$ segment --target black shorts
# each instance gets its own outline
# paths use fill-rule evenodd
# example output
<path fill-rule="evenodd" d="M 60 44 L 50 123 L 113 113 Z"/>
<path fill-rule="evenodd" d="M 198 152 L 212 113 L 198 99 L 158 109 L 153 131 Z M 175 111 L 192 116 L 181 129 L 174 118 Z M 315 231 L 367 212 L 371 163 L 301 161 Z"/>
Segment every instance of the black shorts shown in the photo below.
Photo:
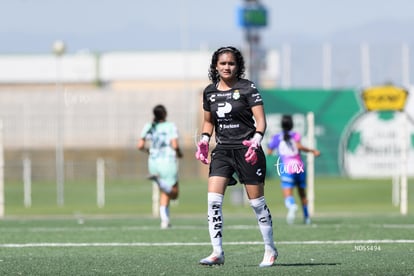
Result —
<path fill-rule="evenodd" d="M 253 165 L 246 162 L 244 156 L 248 148 L 230 149 L 216 148 L 211 152 L 211 163 L 209 169 L 209 176 L 220 176 L 232 179 L 229 184 L 230 185 L 234 184 L 233 174 L 236 173 L 241 184 L 257 184 L 264 183 L 266 174 L 266 159 L 262 147 L 256 150 L 258 161 Z"/>

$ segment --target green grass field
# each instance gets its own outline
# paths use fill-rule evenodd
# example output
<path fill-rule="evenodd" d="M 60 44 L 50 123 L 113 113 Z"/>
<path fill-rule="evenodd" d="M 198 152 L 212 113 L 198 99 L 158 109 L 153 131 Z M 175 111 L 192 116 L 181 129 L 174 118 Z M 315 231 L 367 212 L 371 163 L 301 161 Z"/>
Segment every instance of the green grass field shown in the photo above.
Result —
<path fill-rule="evenodd" d="M 160 231 L 158 219 L 138 217 L 110 218 L 60 219 L 7 219 L 0 222 L 0 275 L 252 275 L 256 274 L 265 275 L 414 275 L 414 241 L 413 237 L 414 225 L 413 216 L 404 217 L 388 215 L 352 218 L 341 217 L 315 218 L 312 227 L 299 224 L 288 226 L 282 218 L 274 218 L 275 239 L 280 255 L 275 266 L 270 268 L 258 268 L 263 252 L 260 235 L 253 216 L 235 217 L 228 214 L 225 218 L 224 247 L 226 254 L 225 266 L 215 267 L 203 267 L 198 265 L 198 260 L 209 254 L 211 249 L 205 220 L 201 217 L 175 218 L 173 228 Z"/>
<path fill-rule="evenodd" d="M 62 215 L 151 215 L 152 189 L 150 182 L 144 179 L 133 181 L 108 181 L 105 185 L 105 205 L 102 209 L 97 207 L 96 190 L 96 183 L 89 181 L 65 182 L 64 191 L 64 206 L 57 206 L 56 183 L 36 182 L 32 184 L 32 206 L 28 208 L 24 207 L 23 188 L 23 183 L 15 182 L 5 184 L 5 207 L 7 216 Z M 392 187 L 390 179 L 372 180 L 362 179 L 354 180 L 336 177 L 318 177 L 315 181 L 315 209 L 316 215 L 342 214 L 347 215 L 380 214 L 398 214 L 400 208 L 392 205 Z M 207 188 L 206 179 L 189 180 L 185 179 L 180 182 L 180 196 L 177 204 L 173 204 L 171 211 L 173 215 L 206 214 L 206 194 Z M 268 179 L 266 183 L 266 199 L 274 216 L 282 216 L 286 213 L 278 179 Z M 234 187 L 229 187 L 225 199 L 225 207 L 230 213 L 242 214 L 251 213 L 250 206 L 240 206 L 232 204 L 232 200 L 242 187 L 240 184 Z M 414 187 L 411 187 L 414 180 L 409 179 L 409 197 L 408 213 L 414 212 Z"/>
<path fill-rule="evenodd" d="M 0 221 L 0 275 L 255 275 L 414 275 L 414 238 L 413 193 L 410 185 L 408 216 L 399 215 L 399 208 L 391 204 L 391 180 L 352 180 L 340 178 L 317 178 L 316 183 L 315 215 L 311 226 L 302 225 L 300 216 L 294 225 L 287 225 L 285 221 L 285 210 L 279 185 L 276 180 L 268 180 L 266 186 L 266 197 L 274 218 L 274 237 L 280 255 L 275 266 L 268 268 L 258 268 L 263 254 L 263 246 L 253 212 L 248 206 L 233 203 L 235 188 L 229 188 L 224 205 L 224 247 L 226 255 L 225 265 L 218 267 L 201 267 L 197 262 L 211 252 L 206 217 L 206 180 L 182 180 L 180 200 L 171 205 L 172 229 L 164 230 L 159 229 L 159 219 L 151 217 L 151 185 L 145 181 L 129 182 L 108 182 L 106 186 L 106 200 L 104 209 L 96 207 L 95 184 L 91 182 L 65 182 L 65 206 L 57 207 L 55 183 L 33 183 L 32 194 L 32 206 L 28 208 L 23 207 L 23 191 L 21 183 L 6 183 L 6 217 Z"/>

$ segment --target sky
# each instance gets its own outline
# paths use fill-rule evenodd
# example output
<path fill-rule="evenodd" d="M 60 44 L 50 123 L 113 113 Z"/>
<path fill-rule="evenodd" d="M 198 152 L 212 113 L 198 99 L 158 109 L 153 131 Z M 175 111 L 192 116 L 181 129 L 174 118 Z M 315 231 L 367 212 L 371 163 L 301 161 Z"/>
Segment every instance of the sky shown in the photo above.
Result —
<path fill-rule="evenodd" d="M 241 46 L 244 42 L 244 30 L 237 24 L 236 8 L 245 2 L 241 0 L 153 0 L 149 1 L 137 0 L 0 0 L 0 54 L 50 53 L 54 40 L 64 40 L 68 52 L 97 51 L 101 52 L 116 51 L 166 50 L 212 48 L 228 45 Z M 279 43 L 287 41 L 321 41 L 335 39 L 362 39 L 368 35 L 381 41 L 386 39 L 405 40 L 413 39 L 409 33 L 414 27 L 414 0 L 260 0 L 268 11 L 268 26 L 260 31 L 262 45 L 269 49 Z"/>

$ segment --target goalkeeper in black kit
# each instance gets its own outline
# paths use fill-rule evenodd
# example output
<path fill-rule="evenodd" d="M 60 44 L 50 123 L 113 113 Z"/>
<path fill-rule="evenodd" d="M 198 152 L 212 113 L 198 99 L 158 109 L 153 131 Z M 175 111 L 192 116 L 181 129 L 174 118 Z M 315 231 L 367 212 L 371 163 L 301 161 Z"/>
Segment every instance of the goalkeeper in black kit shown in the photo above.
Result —
<path fill-rule="evenodd" d="M 244 185 L 250 204 L 255 213 L 264 243 L 264 257 L 259 267 L 268 267 L 273 265 L 278 255 L 273 238 L 272 216 L 264 198 L 264 186 L 266 171 L 266 162 L 265 155 L 261 146 L 261 142 L 266 128 L 266 120 L 261 95 L 253 82 L 243 78 L 245 69 L 244 59 L 240 51 L 234 47 L 221 47 L 213 53 L 209 70 L 209 78 L 212 82 L 205 89 L 203 93 L 203 107 L 204 113 L 201 138 L 197 145 L 196 158 L 205 164 L 209 164 L 208 191 L 208 219 L 209 231 L 213 252 L 207 257 L 199 261 L 201 265 L 224 265 L 224 253 L 222 244 L 223 234 L 223 220 L 222 207 L 224 194 L 228 185 L 234 185 L 238 182 L 233 178 L 233 174 L 237 175 L 239 182 Z M 210 139 L 214 131 L 216 144 L 211 153 L 211 162 L 208 158 Z"/>

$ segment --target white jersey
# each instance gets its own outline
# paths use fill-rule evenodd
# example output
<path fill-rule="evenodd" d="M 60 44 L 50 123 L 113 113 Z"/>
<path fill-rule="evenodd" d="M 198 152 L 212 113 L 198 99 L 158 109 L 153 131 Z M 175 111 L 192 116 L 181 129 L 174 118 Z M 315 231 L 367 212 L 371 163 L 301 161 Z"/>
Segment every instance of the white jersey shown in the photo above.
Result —
<path fill-rule="evenodd" d="M 147 123 L 142 130 L 141 137 L 151 142 L 149 150 L 150 154 L 150 158 L 176 158 L 176 151 L 172 148 L 171 143 L 171 139 L 178 139 L 178 133 L 177 128 L 174 123 L 170 122 L 161 122 L 155 124 L 151 123 Z"/>

